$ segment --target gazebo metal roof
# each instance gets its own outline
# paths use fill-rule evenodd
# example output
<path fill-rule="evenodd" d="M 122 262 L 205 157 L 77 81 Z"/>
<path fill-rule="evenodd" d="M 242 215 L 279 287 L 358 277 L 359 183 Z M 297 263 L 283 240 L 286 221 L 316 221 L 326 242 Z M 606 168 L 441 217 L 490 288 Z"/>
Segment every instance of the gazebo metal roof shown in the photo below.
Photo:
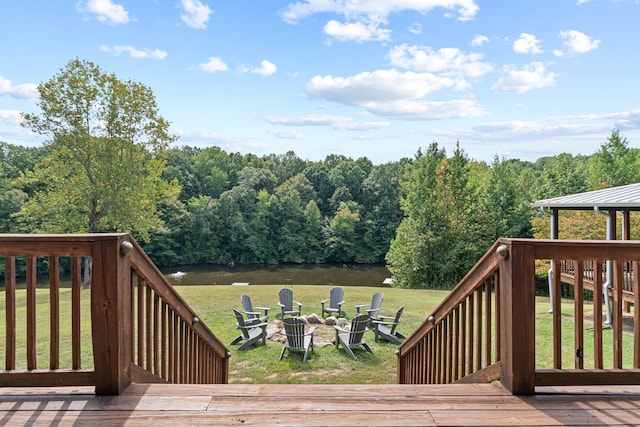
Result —
<path fill-rule="evenodd" d="M 576 210 L 597 209 L 627 211 L 636 211 L 640 210 L 640 183 L 636 183 L 627 185 L 575 194 L 535 201 L 531 206 L 536 207 L 553 209 Z"/>

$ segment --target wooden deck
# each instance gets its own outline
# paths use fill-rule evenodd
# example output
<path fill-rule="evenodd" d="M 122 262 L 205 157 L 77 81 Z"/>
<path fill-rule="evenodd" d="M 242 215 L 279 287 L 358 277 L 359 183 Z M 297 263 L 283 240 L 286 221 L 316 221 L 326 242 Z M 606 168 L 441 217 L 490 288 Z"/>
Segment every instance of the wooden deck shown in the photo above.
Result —
<path fill-rule="evenodd" d="M 172 425 L 261 426 L 472 426 L 640 425 L 640 386 L 625 386 L 590 388 L 538 389 L 538 394 L 531 396 L 513 396 L 501 385 L 479 384 L 436 385 L 239 385 L 179 385 L 137 384 L 129 387 L 119 396 L 96 396 L 91 388 L 0 388 L 0 425 L 113 426 L 147 425 L 158 426 Z"/>

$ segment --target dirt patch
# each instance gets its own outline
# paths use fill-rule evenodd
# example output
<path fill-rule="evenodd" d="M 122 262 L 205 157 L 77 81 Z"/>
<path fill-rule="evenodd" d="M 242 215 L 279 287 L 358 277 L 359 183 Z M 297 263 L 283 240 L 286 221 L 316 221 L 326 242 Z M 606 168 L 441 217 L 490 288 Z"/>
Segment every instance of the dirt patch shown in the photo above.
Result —
<path fill-rule="evenodd" d="M 334 345 L 335 343 L 335 330 L 333 325 L 321 324 L 313 324 L 311 323 L 306 326 L 306 331 L 311 327 L 315 327 L 314 336 L 313 338 L 314 346 L 318 348 Z M 286 339 L 282 323 L 280 320 L 274 320 L 267 326 L 267 339 L 276 342 L 284 343 Z"/>

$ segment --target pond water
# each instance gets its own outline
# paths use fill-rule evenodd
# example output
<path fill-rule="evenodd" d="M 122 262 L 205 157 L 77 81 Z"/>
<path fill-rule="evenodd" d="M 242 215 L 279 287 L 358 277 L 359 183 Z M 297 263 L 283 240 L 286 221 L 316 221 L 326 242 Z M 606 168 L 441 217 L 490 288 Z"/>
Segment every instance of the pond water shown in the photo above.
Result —
<path fill-rule="evenodd" d="M 314 264 L 310 265 L 246 266 L 229 267 L 210 265 L 194 265 L 162 270 L 169 282 L 175 285 L 230 285 L 234 283 L 248 283 L 252 285 L 270 284 L 295 285 L 313 285 L 352 286 L 365 286 L 380 287 L 387 286 L 384 281 L 392 276 L 387 268 L 381 265 L 341 265 Z"/>

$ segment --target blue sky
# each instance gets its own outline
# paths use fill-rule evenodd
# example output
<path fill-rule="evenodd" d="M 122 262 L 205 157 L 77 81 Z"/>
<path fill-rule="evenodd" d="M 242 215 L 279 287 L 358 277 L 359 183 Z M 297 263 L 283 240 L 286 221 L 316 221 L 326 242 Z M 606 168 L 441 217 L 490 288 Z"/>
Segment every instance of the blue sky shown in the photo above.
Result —
<path fill-rule="evenodd" d="M 121 79 L 138 81 L 153 89 L 162 116 L 171 122 L 171 132 L 180 137 L 176 145 L 217 146 L 229 152 L 262 154 L 294 152 L 305 160 L 322 160 L 329 154 L 368 158 L 377 164 L 409 157 L 435 140 L 450 156 L 457 142 L 472 159 L 491 162 L 495 156 L 534 161 L 540 157 L 564 153 L 593 155 L 614 129 L 619 129 L 633 147 L 640 147 L 640 24 L 639 0 L 254 0 L 25 0 L 1 2 L 0 14 L 0 141 L 21 145 L 39 145 L 45 138 L 19 126 L 21 112 L 38 112 L 36 85 L 48 80 L 73 58 L 89 60 Z"/>

